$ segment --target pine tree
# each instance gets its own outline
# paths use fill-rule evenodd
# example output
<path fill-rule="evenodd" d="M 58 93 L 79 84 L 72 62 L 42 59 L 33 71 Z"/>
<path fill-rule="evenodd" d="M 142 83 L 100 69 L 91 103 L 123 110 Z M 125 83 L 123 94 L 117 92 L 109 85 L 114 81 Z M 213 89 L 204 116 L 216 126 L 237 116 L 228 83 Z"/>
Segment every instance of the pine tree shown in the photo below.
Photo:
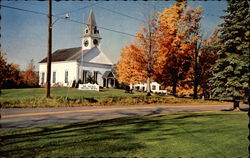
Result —
<path fill-rule="evenodd" d="M 249 0 L 242 1 L 229 1 L 228 7 L 226 11 L 228 14 L 223 17 L 225 22 L 220 25 L 220 35 L 219 49 L 217 53 L 218 57 L 215 64 L 212 69 L 213 76 L 209 83 L 212 87 L 212 97 L 221 99 L 223 98 L 232 97 L 234 104 L 234 109 L 238 109 L 240 99 L 245 95 L 249 95 L 249 90 L 248 86 L 249 78 L 249 62 L 250 64 L 249 55 L 249 51 L 250 43 L 249 45 L 250 37 L 250 19 Z"/>

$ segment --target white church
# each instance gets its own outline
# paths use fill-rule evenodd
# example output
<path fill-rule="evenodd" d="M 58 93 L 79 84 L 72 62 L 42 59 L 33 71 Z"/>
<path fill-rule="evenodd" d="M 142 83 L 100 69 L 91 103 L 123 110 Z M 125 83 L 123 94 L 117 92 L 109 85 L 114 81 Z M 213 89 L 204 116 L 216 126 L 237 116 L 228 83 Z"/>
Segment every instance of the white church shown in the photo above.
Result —
<path fill-rule="evenodd" d="M 57 50 L 52 54 L 51 75 L 51 85 L 69 86 L 72 85 L 73 81 L 78 82 L 79 80 L 83 83 L 87 83 L 87 79 L 90 75 L 96 84 L 102 87 L 114 87 L 118 84 L 115 78 L 115 74 L 112 70 L 113 64 L 111 61 L 100 48 L 101 37 L 95 20 L 94 14 L 91 8 L 87 22 L 83 31 L 83 34 L 81 38 L 82 42 L 81 43 L 81 47 L 62 49 Z M 42 87 L 46 82 L 47 58 L 45 58 L 39 62 L 39 83 Z"/>

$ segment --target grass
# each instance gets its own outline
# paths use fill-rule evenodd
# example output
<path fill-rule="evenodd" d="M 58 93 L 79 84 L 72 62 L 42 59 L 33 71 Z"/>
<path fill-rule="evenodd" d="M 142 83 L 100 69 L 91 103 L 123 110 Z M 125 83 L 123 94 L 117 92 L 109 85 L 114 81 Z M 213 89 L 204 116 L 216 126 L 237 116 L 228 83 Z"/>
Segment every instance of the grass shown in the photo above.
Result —
<path fill-rule="evenodd" d="M 183 113 L 161 114 L 138 117 L 122 118 L 90 122 L 84 122 L 40 127 L 18 130 L 0 131 L 1 141 L 0 156 L 7 157 L 60 157 L 78 157 L 82 156 L 106 157 L 110 156 L 115 157 L 200 157 L 215 157 L 248 157 L 248 117 L 246 113 L 240 112 L 211 112 L 203 113 L 199 113 Z"/>
<path fill-rule="evenodd" d="M 114 97 L 125 96 L 123 97 L 132 96 L 140 96 L 144 95 L 143 93 L 135 92 L 133 93 L 135 94 L 123 93 L 125 92 L 124 90 L 116 89 L 103 89 L 99 92 L 93 91 L 82 91 L 75 88 L 51 88 L 51 96 L 54 97 L 62 96 L 66 97 L 68 95 L 69 98 L 72 98 L 84 96 L 89 98 L 94 97 Z M 45 88 L 28 88 L 24 89 L 3 89 L 1 98 L 2 97 L 6 98 L 11 99 L 14 97 L 16 98 L 33 97 L 44 97 L 45 95 Z"/>
<path fill-rule="evenodd" d="M 174 103 L 211 103 L 211 101 L 197 100 L 188 99 L 182 98 L 176 98 L 172 96 L 158 96 L 154 95 L 151 97 L 145 97 L 146 93 L 134 92 L 133 94 L 125 93 L 125 90 L 117 89 L 103 89 L 99 92 L 95 91 L 81 91 L 77 89 L 73 88 L 52 88 L 51 93 L 52 99 L 45 98 L 45 88 L 28 88 L 26 89 L 6 89 L 2 90 L 2 94 L 0 97 L 0 103 L 3 108 L 7 108 L 30 107 L 49 107 L 70 106 L 74 106 L 97 105 L 115 105 L 120 104 L 118 105 L 139 104 L 151 104 Z"/>

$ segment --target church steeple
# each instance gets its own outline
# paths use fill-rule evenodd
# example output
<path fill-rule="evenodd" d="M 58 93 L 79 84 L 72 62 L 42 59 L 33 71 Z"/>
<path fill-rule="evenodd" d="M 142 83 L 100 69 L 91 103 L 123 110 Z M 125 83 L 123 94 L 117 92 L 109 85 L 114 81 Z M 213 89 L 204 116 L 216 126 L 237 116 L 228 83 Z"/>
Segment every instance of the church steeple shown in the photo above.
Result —
<path fill-rule="evenodd" d="M 93 9 L 91 8 L 87 22 L 85 26 L 82 38 L 82 47 L 83 51 L 85 49 L 90 49 L 94 47 L 98 46 L 99 43 L 101 39 L 101 37 L 99 33 L 99 29 L 98 31 L 97 26 L 95 19 L 94 12 L 93 14 Z"/>
<path fill-rule="evenodd" d="M 93 14 L 93 9 L 91 8 L 87 22 L 86 26 L 85 27 L 84 36 L 82 37 L 90 37 L 88 36 L 94 37 L 101 38 L 99 32 L 98 28 L 97 30 L 97 25 L 95 19 L 94 12 Z"/>
<path fill-rule="evenodd" d="M 93 9 L 91 8 L 88 19 L 87 24 L 91 26 L 92 24 L 92 26 L 96 26 L 95 15 L 94 17 Z"/>

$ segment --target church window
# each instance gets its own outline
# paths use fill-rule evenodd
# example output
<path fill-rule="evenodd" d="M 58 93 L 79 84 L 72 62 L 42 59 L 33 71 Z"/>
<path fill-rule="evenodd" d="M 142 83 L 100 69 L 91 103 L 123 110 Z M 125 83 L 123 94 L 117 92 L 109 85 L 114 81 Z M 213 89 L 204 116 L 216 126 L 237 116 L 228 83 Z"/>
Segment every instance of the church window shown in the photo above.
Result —
<path fill-rule="evenodd" d="M 68 71 L 65 71 L 65 83 L 68 83 Z"/>
<path fill-rule="evenodd" d="M 86 33 L 88 33 L 88 30 L 86 30 Z"/>
<path fill-rule="evenodd" d="M 98 72 L 96 71 L 94 71 L 94 83 L 97 83 L 97 78 Z"/>
<path fill-rule="evenodd" d="M 41 84 L 44 84 L 45 80 L 45 74 L 46 73 L 42 72 L 41 77 Z"/>
<path fill-rule="evenodd" d="M 52 83 L 56 83 L 56 72 L 53 72 L 53 78 Z"/>
<path fill-rule="evenodd" d="M 84 84 L 87 83 L 87 71 L 83 71 L 83 82 Z"/>

